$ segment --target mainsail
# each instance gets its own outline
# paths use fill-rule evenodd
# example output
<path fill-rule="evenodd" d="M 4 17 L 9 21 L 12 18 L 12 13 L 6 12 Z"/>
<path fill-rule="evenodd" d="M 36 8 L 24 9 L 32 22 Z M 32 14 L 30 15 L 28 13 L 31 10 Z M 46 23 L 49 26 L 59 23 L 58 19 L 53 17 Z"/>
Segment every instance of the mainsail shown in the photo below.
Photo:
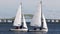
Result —
<path fill-rule="evenodd" d="M 20 5 L 17 12 L 13 25 L 14 26 L 20 26 L 21 24 L 21 3 Z"/>
<path fill-rule="evenodd" d="M 31 26 L 41 27 L 41 2 L 39 5 L 38 12 L 37 10 L 33 17 L 31 21 L 31 25 L 30 23 Z"/>

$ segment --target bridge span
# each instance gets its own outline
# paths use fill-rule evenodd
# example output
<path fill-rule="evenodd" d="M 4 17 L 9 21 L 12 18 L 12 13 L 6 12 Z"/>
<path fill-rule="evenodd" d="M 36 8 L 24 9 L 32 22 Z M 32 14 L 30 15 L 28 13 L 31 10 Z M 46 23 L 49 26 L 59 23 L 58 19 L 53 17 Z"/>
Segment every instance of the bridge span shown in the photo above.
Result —
<path fill-rule="evenodd" d="M 16 17 L 12 17 L 10 18 L 0 18 L 0 23 L 4 22 L 2 23 L 9 23 L 7 22 L 13 23 L 15 18 Z M 46 19 L 47 24 L 48 22 L 53 23 L 60 23 L 60 19 Z M 26 14 L 24 15 L 26 20 L 28 20 L 25 22 L 31 22 L 31 20 L 33 16 L 32 14 L 27 14 L 29 15 Z"/>

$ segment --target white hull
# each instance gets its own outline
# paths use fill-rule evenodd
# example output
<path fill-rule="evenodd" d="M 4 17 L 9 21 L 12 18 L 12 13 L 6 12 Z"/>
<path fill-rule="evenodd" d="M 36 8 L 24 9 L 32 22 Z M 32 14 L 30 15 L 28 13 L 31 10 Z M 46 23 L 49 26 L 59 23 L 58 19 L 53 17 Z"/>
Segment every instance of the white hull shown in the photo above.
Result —
<path fill-rule="evenodd" d="M 43 29 L 40 31 L 48 32 L 48 29 Z"/>
<path fill-rule="evenodd" d="M 48 32 L 48 29 L 43 29 L 41 30 L 29 30 L 29 32 Z"/>
<path fill-rule="evenodd" d="M 12 31 L 16 31 L 27 32 L 29 30 L 27 29 L 9 29 Z"/>

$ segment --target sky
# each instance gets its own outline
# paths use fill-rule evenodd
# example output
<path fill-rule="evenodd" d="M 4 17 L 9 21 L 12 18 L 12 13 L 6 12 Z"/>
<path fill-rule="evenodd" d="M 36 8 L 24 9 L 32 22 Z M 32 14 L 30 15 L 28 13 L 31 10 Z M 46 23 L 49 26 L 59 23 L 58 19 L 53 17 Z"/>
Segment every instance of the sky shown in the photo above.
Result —
<path fill-rule="evenodd" d="M 14 17 L 16 14 L 18 8 L 20 4 L 20 1 L 22 1 L 22 11 L 26 14 L 34 14 L 35 11 L 38 11 L 38 7 L 40 0 L 0 0 L 0 17 Z M 57 19 L 60 19 L 60 0 L 42 0 L 42 11 L 47 19 L 49 18 L 50 19 L 55 19 L 53 18 Z"/>

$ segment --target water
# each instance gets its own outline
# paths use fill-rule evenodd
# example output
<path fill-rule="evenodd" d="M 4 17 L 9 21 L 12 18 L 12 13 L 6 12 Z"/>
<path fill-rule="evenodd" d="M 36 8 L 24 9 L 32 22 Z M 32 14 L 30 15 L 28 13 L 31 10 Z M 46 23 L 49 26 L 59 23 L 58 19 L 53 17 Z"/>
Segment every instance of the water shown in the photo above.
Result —
<path fill-rule="evenodd" d="M 47 33 L 45 32 L 19 32 L 13 31 L 9 31 L 10 28 L 14 28 L 13 27 L 12 23 L 0 23 L 0 34 L 60 34 L 60 23 L 48 23 L 48 27 L 49 31 Z"/>

